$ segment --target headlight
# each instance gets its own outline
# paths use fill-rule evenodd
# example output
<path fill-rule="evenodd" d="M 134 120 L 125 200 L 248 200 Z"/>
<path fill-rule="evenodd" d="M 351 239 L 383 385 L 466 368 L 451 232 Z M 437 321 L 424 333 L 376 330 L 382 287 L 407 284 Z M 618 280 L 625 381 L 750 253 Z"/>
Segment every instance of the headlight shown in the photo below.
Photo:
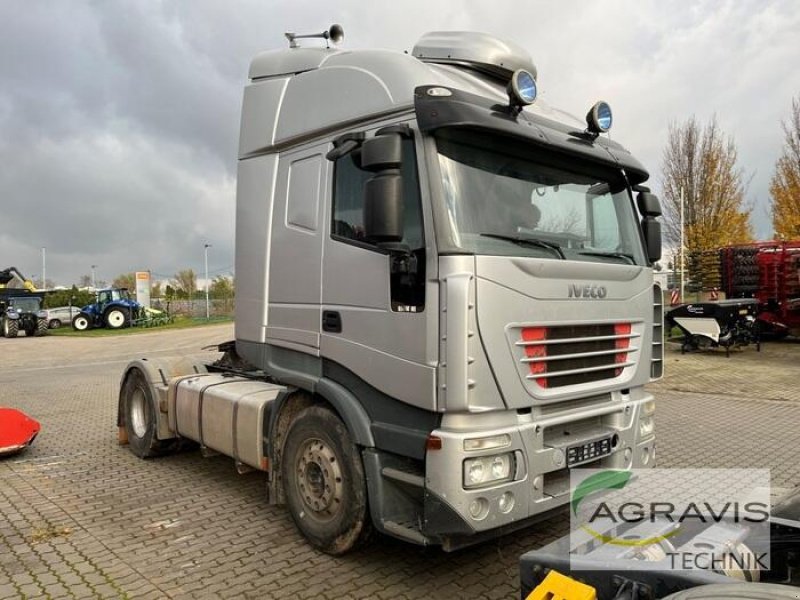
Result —
<path fill-rule="evenodd" d="M 463 464 L 463 474 L 464 488 L 469 489 L 481 487 L 499 482 L 511 480 L 513 476 L 513 469 L 514 463 L 513 454 L 509 453 L 500 455 L 486 456 L 466 459 Z"/>

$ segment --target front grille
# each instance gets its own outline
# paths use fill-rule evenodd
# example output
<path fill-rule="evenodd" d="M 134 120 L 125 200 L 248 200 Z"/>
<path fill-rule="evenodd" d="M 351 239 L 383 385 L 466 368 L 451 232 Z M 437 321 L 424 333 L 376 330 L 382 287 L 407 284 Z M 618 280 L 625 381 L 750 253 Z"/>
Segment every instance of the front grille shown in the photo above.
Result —
<path fill-rule="evenodd" d="M 578 325 L 530 326 L 521 328 L 521 339 L 516 343 L 525 350 L 521 361 L 527 364 L 529 372 L 525 377 L 543 388 L 554 388 L 609 379 L 619 376 L 625 367 L 634 365 L 629 354 L 639 349 L 630 342 L 640 334 L 634 332 L 631 322 Z"/>

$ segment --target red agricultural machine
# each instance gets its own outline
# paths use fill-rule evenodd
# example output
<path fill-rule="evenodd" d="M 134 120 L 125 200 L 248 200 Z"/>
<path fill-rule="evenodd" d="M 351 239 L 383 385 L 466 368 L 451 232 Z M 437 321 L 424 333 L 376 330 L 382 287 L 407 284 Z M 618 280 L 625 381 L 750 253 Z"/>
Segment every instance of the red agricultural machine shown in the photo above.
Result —
<path fill-rule="evenodd" d="M 31 444 L 38 434 L 40 430 L 40 423 L 15 408 L 0 407 L 0 457 L 15 454 L 23 450 Z"/>
<path fill-rule="evenodd" d="M 689 257 L 693 277 L 690 285 L 706 294 L 710 298 L 702 304 L 715 304 L 717 291 L 722 291 L 728 300 L 754 299 L 757 329 L 760 334 L 776 338 L 788 335 L 800 336 L 800 240 L 760 242 L 726 247 L 719 249 L 693 253 Z M 697 303 L 689 306 L 701 306 Z"/>
<path fill-rule="evenodd" d="M 721 280 L 721 288 L 728 298 L 755 298 L 758 302 L 758 313 L 757 318 L 762 332 L 778 337 L 782 337 L 788 334 L 800 336 L 800 241 L 763 242 L 723 248 L 719 252 Z"/>

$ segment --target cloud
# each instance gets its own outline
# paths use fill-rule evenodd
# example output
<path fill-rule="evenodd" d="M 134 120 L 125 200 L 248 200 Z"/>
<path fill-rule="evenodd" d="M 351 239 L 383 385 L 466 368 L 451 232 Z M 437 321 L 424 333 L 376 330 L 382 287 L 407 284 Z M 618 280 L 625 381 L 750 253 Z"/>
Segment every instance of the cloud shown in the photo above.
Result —
<path fill-rule="evenodd" d="M 0 3 L 0 164 L 0 258 L 0 267 L 15 265 L 30 275 L 41 272 L 41 247 L 47 246 L 48 278 L 69 285 L 98 264 L 98 277 L 109 281 L 122 272 L 146 268 L 166 277 L 185 267 L 202 270 L 203 244 L 212 243 L 208 263 L 212 272 L 232 269 L 236 160 L 241 95 L 251 58 L 262 49 L 286 47 L 283 31 L 320 31 L 337 21 L 345 27 L 345 48 L 382 47 L 408 51 L 425 31 L 451 29 L 487 31 L 516 42 L 530 51 L 539 68 L 541 89 L 548 103 L 582 116 L 596 99 L 607 99 L 615 109 L 614 137 L 635 152 L 657 182 L 668 123 L 695 115 L 703 121 L 716 114 L 723 129 L 737 141 L 741 165 L 753 178 L 749 190 L 760 235 L 771 232 L 766 209 L 768 182 L 782 143 L 781 119 L 787 117 L 792 97 L 800 94 L 800 74 L 795 67 L 800 14 L 789 0 L 700 3 L 679 6 L 654 1 L 560 2 L 404 2 L 400 3 L 243 1 L 230 4 L 207 0 L 164 2 L 136 1 L 28 3 L 20 0 Z"/>

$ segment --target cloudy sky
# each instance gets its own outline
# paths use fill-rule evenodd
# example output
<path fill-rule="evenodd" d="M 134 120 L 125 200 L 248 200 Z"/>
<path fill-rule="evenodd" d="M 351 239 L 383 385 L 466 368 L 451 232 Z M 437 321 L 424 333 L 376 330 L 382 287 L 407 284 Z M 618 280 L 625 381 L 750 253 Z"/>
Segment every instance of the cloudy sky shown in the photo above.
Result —
<path fill-rule="evenodd" d="M 380 1 L 96 0 L 0 0 L 0 268 L 14 265 L 31 278 L 42 275 L 41 247 L 46 247 L 47 279 L 70 285 L 97 265 L 97 278 L 110 282 L 119 273 L 150 269 L 156 278 L 170 278 L 178 269 L 193 268 L 202 276 L 204 244 L 209 243 L 209 274 L 232 274 L 236 159 L 241 96 L 251 57 L 261 50 L 284 47 L 283 31 L 318 32 L 337 22 L 345 27 L 345 48 L 378 47 L 408 51 L 425 31 L 446 29 L 485 31 L 519 43 L 531 53 L 539 69 L 539 87 L 548 103 L 582 116 L 597 98 L 609 101 L 615 112 L 614 138 L 630 148 L 648 168 L 657 191 L 668 125 L 696 115 L 703 123 L 716 113 L 721 128 L 735 139 L 746 178 L 756 232 L 761 238 L 771 235 L 768 186 L 783 139 L 780 122 L 787 118 L 793 97 L 800 97 L 800 7 L 795 0 L 667 2 L 657 0 L 539 1 Z"/>

